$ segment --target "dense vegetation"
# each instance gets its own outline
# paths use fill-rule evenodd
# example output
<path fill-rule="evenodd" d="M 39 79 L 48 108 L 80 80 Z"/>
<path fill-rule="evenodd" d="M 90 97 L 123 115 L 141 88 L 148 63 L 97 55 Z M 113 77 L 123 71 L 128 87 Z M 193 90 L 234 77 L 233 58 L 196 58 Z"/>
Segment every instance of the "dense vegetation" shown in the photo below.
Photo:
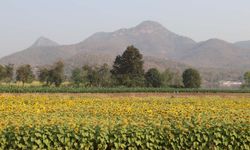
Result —
<path fill-rule="evenodd" d="M 0 128 L 0 148 L 3 149 L 212 149 L 249 149 L 250 135 L 250 127 L 249 112 L 250 102 L 248 97 L 221 97 L 215 96 L 191 97 L 187 98 L 183 97 L 149 96 L 141 97 L 113 96 L 83 95 L 67 95 L 63 94 L 39 95 L 32 94 L 16 95 L 3 94 L 0 97 L 1 118 L 6 118 L 1 121 Z"/>
<path fill-rule="evenodd" d="M 122 55 L 117 56 L 111 69 L 105 64 L 101 66 L 97 67 L 93 67 L 86 65 L 81 68 L 77 68 L 73 69 L 70 78 L 65 77 L 64 72 L 64 64 L 60 61 L 50 66 L 41 67 L 33 71 L 30 65 L 24 65 L 20 66 L 16 69 L 16 73 L 15 80 L 13 79 L 13 65 L 3 66 L 0 67 L 0 80 L 6 82 L 17 81 L 21 81 L 23 84 L 32 82 L 33 80 L 37 80 L 44 84 L 44 86 L 54 86 L 58 87 L 66 80 L 72 82 L 71 86 L 72 85 L 76 87 L 120 87 L 118 86 L 130 87 L 181 87 L 182 83 L 180 75 L 171 71 L 167 69 L 161 74 L 156 68 L 152 68 L 147 72 L 145 74 L 143 67 L 143 57 L 140 53 L 138 49 L 133 46 L 129 46 Z M 11 69 L 8 68 L 12 67 Z"/>
<path fill-rule="evenodd" d="M 0 146 L 1 149 L 69 149 L 73 150 L 86 149 L 92 150 L 121 149 L 233 149 L 249 150 L 249 138 L 250 134 L 249 130 L 249 126 L 241 126 L 225 125 L 209 127 L 194 124 L 190 124 L 190 126 L 183 126 L 186 130 L 184 131 L 174 126 L 170 129 L 165 127 L 152 126 L 143 127 L 143 128 L 131 125 L 126 127 L 119 126 L 119 125 L 113 128 L 104 129 L 99 127 L 100 126 L 90 127 L 80 126 L 73 129 L 68 127 L 62 126 L 25 127 L 17 128 L 19 129 L 8 128 L 1 132 L 0 142 L 2 143 Z"/>
<path fill-rule="evenodd" d="M 33 68 L 29 65 L 18 66 L 15 70 L 13 65 L 8 65 L 4 66 L 0 65 L 0 83 L 5 83 L 22 82 L 23 84 L 30 83 L 35 80 L 39 81 L 46 87 L 57 87 L 61 86 L 64 81 L 69 82 L 72 84 L 67 84 L 69 88 L 73 87 L 80 88 L 91 88 L 95 87 L 99 88 L 124 87 L 133 87 L 166 88 L 198 88 L 201 86 L 202 80 L 200 73 L 196 70 L 192 68 L 187 69 L 182 73 L 172 71 L 167 68 L 164 72 L 159 72 L 156 68 L 152 68 L 144 72 L 143 65 L 143 57 L 139 50 L 133 46 L 129 46 L 122 55 L 118 55 L 115 60 L 111 69 L 107 64 L 95 67 L 86 65 L 80 68 L 74 68 L 71 73 L 70 77 L 66 76 L 64 70 L 64 65 L 62 61 L 57 62 L 50 66 L 46 66 L 37 68 Z M 244 83 L 243 87 L 250 87 L 250 73 L 246 72 L 244 76 L 245 83 Z"/>

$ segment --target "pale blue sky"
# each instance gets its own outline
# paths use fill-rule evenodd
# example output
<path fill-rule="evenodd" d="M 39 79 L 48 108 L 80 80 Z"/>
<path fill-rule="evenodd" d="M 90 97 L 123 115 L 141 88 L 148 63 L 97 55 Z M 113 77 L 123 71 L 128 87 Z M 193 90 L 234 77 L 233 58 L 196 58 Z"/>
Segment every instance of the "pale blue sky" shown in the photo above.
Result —
<path fill-rule="evenodd" d="M 0 0 L 0 57 L 25 48 L 29 47 L 38 37 L 43 36 L 47 37 L 61 44 L 67 44 L 76 43 L 83 40 L 92 34 L 98 31 L 112 31 L 124 27 L 131 27 L 136 25 L 145 20 L 152 20 L 160 23 L 173 32 L 190 37 L 197 41 L 201 41 L 216 37 L 232 42 L 244 40 L 250 40 L 250 0 Z"/>

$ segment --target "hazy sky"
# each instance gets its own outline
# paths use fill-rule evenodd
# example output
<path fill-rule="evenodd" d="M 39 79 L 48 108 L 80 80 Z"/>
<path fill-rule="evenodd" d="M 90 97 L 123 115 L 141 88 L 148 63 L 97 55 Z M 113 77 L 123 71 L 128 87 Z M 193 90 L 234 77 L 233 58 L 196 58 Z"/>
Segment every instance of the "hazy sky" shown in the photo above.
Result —
<path fill-rule="evenodd" d="M 232 42 L 244 40 L 250 40 L 250 0 L 0 0 L 0 57 L 28 47 L 40 36 L 45 36 L 61 44 L 67 44 L 76 43 L 83 40 L 92 34 L 98 31 L 112 31 L 124 27 L 131 27 L 136 25 L 145 20 L 152 20 L 160 23 L 173 32 L 190 37 L 197 41 L 205 40 L 216 37 Z"/>

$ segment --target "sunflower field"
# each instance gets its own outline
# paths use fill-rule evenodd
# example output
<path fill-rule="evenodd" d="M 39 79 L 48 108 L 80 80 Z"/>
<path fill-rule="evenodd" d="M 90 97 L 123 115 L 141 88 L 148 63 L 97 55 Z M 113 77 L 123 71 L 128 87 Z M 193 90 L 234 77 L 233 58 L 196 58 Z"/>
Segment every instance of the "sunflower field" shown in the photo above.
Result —
<path fill-rule="evenodd" d="M 0 149 L 91 149 L 95 150 L 116 149 L 220 149 L 250 149 L 250 97 L 244 96 L 169 96 L 156 95 L 136 96 L 119 95 L 119 96 L 100 94 L 34 94 L 0 94 Z"/>

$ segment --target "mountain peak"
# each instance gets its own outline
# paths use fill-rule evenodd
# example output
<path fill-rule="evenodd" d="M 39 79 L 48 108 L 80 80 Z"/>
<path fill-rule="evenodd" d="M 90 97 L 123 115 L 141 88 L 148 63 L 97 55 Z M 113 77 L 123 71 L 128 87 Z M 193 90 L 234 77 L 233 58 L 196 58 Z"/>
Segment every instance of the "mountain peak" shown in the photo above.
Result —
<path fill-rule="evenodd" d="M 147 32 L 152 31 L 150 32 L 155 31 L 161 31 L 163 30 L 168 31 L 164 26 L 157 22 L 153 21 L 145 21 L 141 23 L 134 28 L 144 31 L 149 31 Z"/>
<path fill-rule="evenodd" d="M 225 44 L 223 45 L 232 44 L 228 42 L 217 38 L 212 38 L 208 40 L 203 42 L 203 43 L 207 44 L 218 45 Z"/>
<path fill-rule="evenodd" d="M 49 47 L 58 46 L 59 44 L 45 37 L 41 36 L 42 37 L 39 37 L 31 47 Z"/>
<path fill-rule="evenodd" d="M 161 24 L 155 21 L 152 21 L 149 20 L 141 22 L 138 26 L 147 26 L 145 27 L 150 26 L 154 26 L 154 27 L 158 26 L 159 28 L 159 26 L 162 27 L 163 27 Z"/>

